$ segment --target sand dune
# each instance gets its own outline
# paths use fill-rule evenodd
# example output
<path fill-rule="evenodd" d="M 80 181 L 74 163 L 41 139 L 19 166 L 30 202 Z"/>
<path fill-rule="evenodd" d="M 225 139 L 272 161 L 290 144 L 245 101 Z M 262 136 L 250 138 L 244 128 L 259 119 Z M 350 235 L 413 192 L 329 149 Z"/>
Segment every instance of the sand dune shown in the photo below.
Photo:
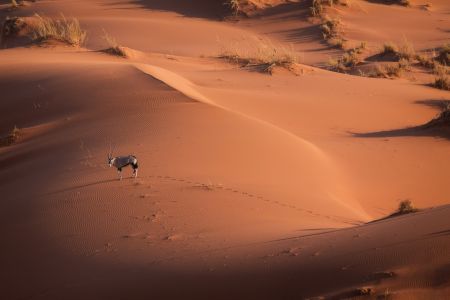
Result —
<path fill-rule="evenodd" d="M 0 52 L 0 137 L 7 137 L 17 126 L 12 143 L 0 147 L 1 295 L 6 299 L 149 299 L 303 299 L 316 297 L 328 299 L 360 298 L 443 299 L 449 296 L 449 224 L 448 171 L 450 167 L 448 129 L 421 127 L 439 113 L 439 106 L 449 100 L 449 92 L 428 86 L 420 77 L 391 80 L 340 74 L 322 68 L 329 56 L 344 52 L 324 43 L 317 20 L 309 19 L 309 3 L 302 1 L 249 1 L 245 15 L 233 16 L 223 1 L 49 1 L 41 0 L 11 10 L 9 2 L 0 2 L 0 19 L 15 15 L 32 19 L 35 12 L 48 17 L 77 17 L 88 34 L 88 42 L 79 48 L 52 41 L 40 45 L 21 34 L 4 38 Z M 341 17 L 346 27 L 346 37 L 353 41 L 368 40 L 368 57 L 386 40 L 399 41 L 404 35 L 420 51 L 443 45 L 448 38 L 447 2 L 435 0 L 426 12 L 418 2 L 407 8 L 357 0 L 349 7 L 335 6 L 327 12 Z M 219 59 L 223 45 L 237 43 L 242 47 L 253 47 L 248 41 L 270 39 L 277 46 L 291 47 L 301 58 L 294 73 L 277 66 L 271 75 Z M 136 155 L 139 160 L 139 178 L 131 179 L 131 169 L 124 169 L 124 180 L 119 181 L 115 170 L 107 166 L 107 153 L 114 144 L 114 155 Z M 115 38 L 127 53 L 126 58 L 107 54 L 103 30 Z M 422 210 L 416 213 L 387 218 L 405 198 Z M 398 26 L 389 23 L 398 17 Z"/>

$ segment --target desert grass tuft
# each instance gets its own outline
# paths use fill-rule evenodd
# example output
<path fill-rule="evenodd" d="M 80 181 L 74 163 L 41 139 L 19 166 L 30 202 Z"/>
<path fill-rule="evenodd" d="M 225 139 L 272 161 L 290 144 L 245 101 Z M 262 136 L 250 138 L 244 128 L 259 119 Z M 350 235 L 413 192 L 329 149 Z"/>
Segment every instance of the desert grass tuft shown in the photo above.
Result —
<path fill-rule="evenodd" d="M 20 129 L 15 126 L 14 127 L 10 132 L 9 134 L 4 137 L 0 138 L 0 146 L 9 146 L 15 143 L 16 143 L 19 138 L 20 134 Z"/>
<path fill-rule="evenodd" d="M 436 63 L 434 67 L 435 79 L 433 85 L 435 87 L 439 89 L 446 90 L 450 90 L 450 83 L 449 74 L 450 72 L 448 67 L 447 66 Z"/>
<path fill-rule="evenodd" d="M 406 199 L 408 200 L 404 200 L 399 203 L 399 206 L 397 210 L 394 214 L 396 214 L 400 215 L 412 213 L 420 211 L 415 207 L 414 207 L 411 201 L 412 200 Z"/>
<path fill-rule="evenodd" d="M 277 67 L 281 67 L 291 71 L 293 71 L 295 66 L 299 61 L 299 55 L 291 48 L 275 44 L 267 39 L 258 39 L 256 38 L 251 40 L 227 45 L 223 49 L 219 57 L 240 65 L 246 67 L 252 67 L 267 73 L 272 74 L 274 69 Z"/>
<path fill-rule="evenodd" d="M 397 45 L 392 42 L 387 42 L 383 44 L 382 52 L 380 53 L 385 54 L 396 54 L 398 52 L 398 48 Z"/>
<path fill-rule="evenodd" d="M 78 20 L 76 18 L 66 19 L 62 14 L 60 19 L 55 19 L 41 16 L 36 13 L 36 21 L 31 27 L 31 35 L 33 40 L 40 41 L 44 41 L 52 39 L 67 43 L 68 44 L 74 46 L 81 46 L 85 42 L 86 38 L 86 32 L 81 27 Z"/>
<path fill-rule="evenodd" d="M 450 65 L 450 43 L 446 43 L 448 44 L 444 44 L 439 50 L 439 53 L 436 59 L 438 61 L 442 64 L 447 65 L 447 66 Z"/>
<path fill-rule="evenodd" d="M 321 28 L 323 36 L 326 40 L 339 37 L 339 35 L 341 28 L 341 22 L 339 18 L 330 18 L 329 16 L 325 16 L 323 19 L 323 24 L 322 22 Z"/>
<path fill-rule="evenodd" d="M 127 54 L 124 48 L 118 44 L 118 43 L 115 38 L 110 35 L 103 29 L 103 38 L 107 44 L 107 48 L 104 51 L 107 53 L 125 58 L 127 57 Z"/>
<path fill-rule="evenodd" d="M 239 0 L 229 0 L 224 3 L 229 6 L 235 16 L 236 16 L 242 11 L 241 6 L 241 1 Z"/>
<path fill-rule="evenodd" d="M 312 0 L 311 6 L 310 8 L 310 12 L 313 17 L 321 17 L 325 11 L 326 7 L 331 7 L 335 5 L 350 6 L 351 2 L 351 0 Z"/>
<path fill-rule="evenodd" d="M 328 62 L 328 66 L 329 66 L 331 70 L 343 73 L 346 73 L 356 66 L 360 63 L 360 59 L 355 51 L 351 51 L 345 53 L 340 57 L 336 59 L 330 59 Z"/>
<path fill-rule="evenodd" d="M 402 76 L 403 71 L 402 67 L 400 63 L 395 63 L 391 64 L 392 63 L 384 65 L 377 64 L 372 72 L 369 73 L 369 77 L 387 78 L 400 77 Z"/>
<path fill-rule="evenodd" d="M 11 0 L 11 4 L 10 2 L 11 6 L 11 8 L 18 8 L 19 6 L 19 5 L 16 0 Z"/>
<path fill-rule="evenodd" d="M 406 59 L 409 61 L 411 61 L 415 59 L 417 55 L 416 54 L 413 44 L 409 42 L 406 38 L 403 38 L 403 39 L 402 43 L 398 46 L 392 42 L 386 42 L 383 46 L 381 51 L 380 54 L 385 55 L 391 55 L 400 60 L 401 59 Z"/>

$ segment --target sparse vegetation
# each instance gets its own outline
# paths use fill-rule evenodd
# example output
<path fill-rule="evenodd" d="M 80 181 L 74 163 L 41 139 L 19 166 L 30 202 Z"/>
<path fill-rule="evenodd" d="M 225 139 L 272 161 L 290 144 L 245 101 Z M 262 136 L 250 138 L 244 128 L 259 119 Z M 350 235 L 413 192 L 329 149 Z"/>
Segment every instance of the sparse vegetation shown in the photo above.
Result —
<path fill-rule="evenodd" d="M 345 48 L 346 40 L 342 37 L 341 32 L 342 34 L 342 26 L 341 22 L 339 18 L 331 18 L 327 16 L 325 16 L 322 20 L 321 28 L 323 37 L 330 45 L 343 49 Z"/>
<path fill-rule="evenodd" d="M 229 6 L 235 16 L 239 14 L 241 11 L 241 1 L 239 0 L 228 0 L 224 3 Z"/>
<path fill-rule="evenodd" d="M 3 42 L 3 38 L 4 39 L 10 36 L 17 34 L 26 26 L 25 22 L 22 18 L 16 17 L 12 17 L 7 16 L 3 24 L 1 31 L 0 38 L 0 42 Z"/>
<path fill-rule="evenodd" d="M 253 67 L 267 73 L 272 74 L 275 67 L 281 67 L 293 71 L 295 65 L 299 60 L 297 53 L 292 48 L 288 48 L 284 46 L 274 44 L 269 40 L 256 39 L 252 41 L 236 43 L 232 45 L 227 45 L 223 50 L 219 57 L 229 60 L 231 62 L 236 63 L 245 67 Z"/>
<path fill-rule="evenodd" d="M 398 48 L 395 44 L 391 42 L 388 42 L 384 44 L 383 47 L 381 54 L 396 54 L 398 52 Z"/>
<path fill-rule="evenodd" d="M 351 49 L 345 52 L 342 56 L 337 59 L 331 59 L 328 61 L 328 65 L 330 68 L 332 70 L 343 73 L 346 73 L 358 65 L 361 61 L 361 60 L 358 55 L 362 53 L 362 52 L 366 47 L 366 43 L 362 42 L 359 46 Z"/>
<path fill-rule="evenodd" d="M 434 68 L 434 72 L 436 76 L 435 79 L 433 86 L 440 89 L 445 90 L 450 90 L 450 83 L 449 74 L 450 72 L 448 67 L 444 65 L 438 64 L 440 63 L 435 63 Z"/>
<path fill-rule="evenodd" d="M 439 61 L 441 64 L 449 66 L 450 64 L 450 43 L 448 43 L 444 45 L 439 49 L 439 53 L 435 60 Z"/>
<path fill-rule="evenodd" d="M 417 54 L 416 57 L 417 62 L 418 60 L 418 64 L 426 68 L 429 68 L 434 69 L 435 66 L 434 55 L 424 54 Z"/>
<path fill-rule="evenodd" d="M 382 55 L 390 55 L 399 60 L 401 59 L 405 59 L 409 61 L 410 61 L 416 58 L 416 53 L 413 45 L 405 38 L 404 37 L 402 44 L 399 46 L 391 42 L 388 42 L 383 45 L 382 50 L 380 53 Z"/>
<path fill-rule="evenodd" d="M 9 146 L 15 143 L 16 143 L 19 138 L 20 134 L 20 129 L 15 126 L 14 127 L 10 132 L 9 134 L 1 138 L 0 139 L 0 146 Z"/>
<path fill-rule="evenodd" d="M 444 102 L 442 106 L 442 110 L 436 117 L 426 124 L 423 126 L 426 128 L 434 127 L 439 126 L 446 126 L 444 127 L 450 128 L 450 103 L 446 102 Z"/>
<path fill-rule="evenodd" d="M 339 32 L 341 27 L 341 23 L 339 19 L 337 18 L 331 18 L 327 16 L 323 17 L 323 22 L 321 26 L 322 32 L 324 39 L 328 40 L 329 39 L 336 38 L 339 36 Z"/>
<path fill-rule="evenodd" d="M 339 72 L 343 73 L 347 73 L 350 69 L 354 67 L 359 63 L 360 63 L 360 60 L 356 52 L 357 51 L 351 51 L 344 53 L 342 56 L 337 59 L 330 59 L 328 63 L 330 69 Z"/>
<path fill-rule="evenodd" d="M 19 5 L 16 0 L 11 0 L 11 7 L 14 8 L 18 8 L 19 6 Z"/>
<path fill-rule="evenodd" d="M 324 10 L 323 3 L 322 5 L 323 1 L 321 0 L 314 0 L 312 1 L 312 5 L 310 8 L 311 15 L 315 17 L 321 16 Z"/>
<path fill-rule="evenodd" d="M 418 211 L 418 209 L 414 207 L 411 201 L 412 200 L 407 199 L 400 202 L 399 205 L 398 209 L 396 213 L 399 214 L 404 214 L 413 213 Z"/>
<path fill-rule="evenodd" d="M 377 64 L 375 67 L 374 71 L 369 74 L 370 77 L 377 77 L 386 78 L 399 77 L 401 76 L 403 71 L 402 67 L 400 63 L 395 63 L 391 64 L 392 63 L 384 65 Z"/>
<path fill-rule="evenodd" d="M 103 38 L 107 44 L 107 49 L 106 47 L 105 52 L 122 57 L 127 57 L 127 53 L 126 53 L 124 48 L 118 44 L 115 38 L 110 35 L 104 30 L 103 31 Z"/>
<path fill-rule="evenodd" d="M 350 6 L 350 0 L 313 0 L 310 8 L 310 12 L 313 17 L 318 17 L 322 16 L 325 11 L 325 7 L 331 7 L 335 5 Z"/>
<path fill-rule="evenodd" d="M 45 41 L 51 39 L 61 41 L 73 46 L 81 46 L 85 42 L 86 36 L 86 31 L 82 30 L 78 20 L 76 18 L 66 19 L 62 14 L 60 19 L 55 19 L 47 17 L 43 17 L 37 14 L 36 15 L 36 21 L 31 27 L 31 36 L 33 40 L 40 41 Z"/>

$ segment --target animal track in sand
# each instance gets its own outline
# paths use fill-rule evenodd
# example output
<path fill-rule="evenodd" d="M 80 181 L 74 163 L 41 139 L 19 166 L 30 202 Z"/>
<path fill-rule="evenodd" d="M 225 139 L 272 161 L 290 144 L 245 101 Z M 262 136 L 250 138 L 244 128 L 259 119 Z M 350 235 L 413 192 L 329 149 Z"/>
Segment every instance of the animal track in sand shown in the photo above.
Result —
<path fill-rule="evenodd" d="M 276 200 L 272 200 L 262 196 L 253 194 L 246 191 L 242 191 L 231 187 L 227 187 L 222 184 L 214 184 L 210 182 L 208 183 L 196 182 L 186 179 L 164 175 L 150 175 L 146 178 L 154 178 L 164 180 L 164 179 L 174 181 L 183 182 L 188 184 L 193 185 L 192 188 L 199 188 L 206 191 L 210 192 L 216 189 L 220 189 L 226 191 L 234 193 L 238 193 L 244 196 L 244 197 L 253 198 L 276 205 L 294 210 L 314 216 L 328 219 L 336 222 L 348 224 L 353 225 L 359 225 L 362 223 L 361 221 L 348 219 L 343 217 L 327 215 L 315 212 L 309 209 L 304 209 L 291 204 L 284 203 L 280 201 Z"/>

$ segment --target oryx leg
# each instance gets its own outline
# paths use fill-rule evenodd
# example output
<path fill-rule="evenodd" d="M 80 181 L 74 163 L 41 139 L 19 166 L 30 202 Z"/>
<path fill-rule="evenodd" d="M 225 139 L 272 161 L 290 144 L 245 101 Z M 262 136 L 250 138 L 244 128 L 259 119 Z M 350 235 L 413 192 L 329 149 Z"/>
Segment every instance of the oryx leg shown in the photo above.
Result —
<path fill-rule="evenodd" d="M 119 180 L 122 180 L 122 172 L 121 174 L 122 169 L 120 167 L 118 170 Z"/>

